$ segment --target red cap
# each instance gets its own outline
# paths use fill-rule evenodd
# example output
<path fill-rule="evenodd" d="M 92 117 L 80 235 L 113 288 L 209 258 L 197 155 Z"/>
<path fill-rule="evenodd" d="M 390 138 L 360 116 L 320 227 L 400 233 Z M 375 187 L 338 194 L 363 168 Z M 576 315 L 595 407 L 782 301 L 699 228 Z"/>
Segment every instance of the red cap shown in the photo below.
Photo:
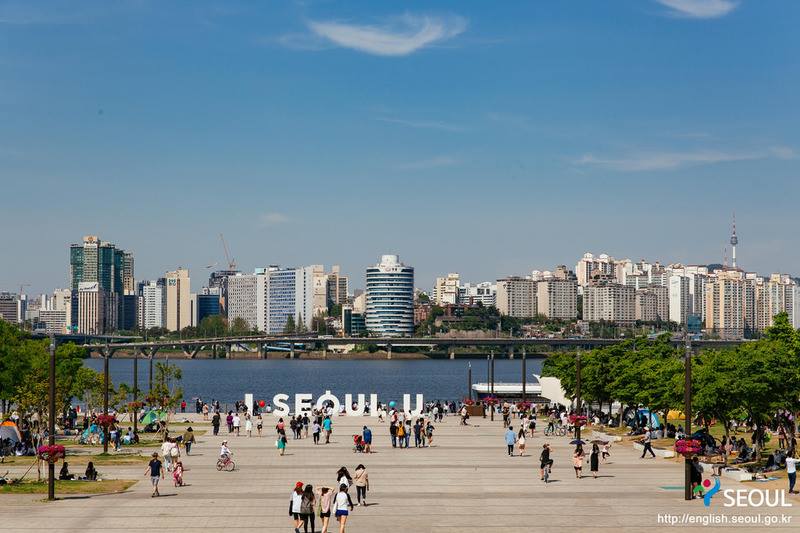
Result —
<path fill-rule="evenodd" d="M 303 482 L 298 481 L 296 484 L 295 488 L 302 488 L 304 484 L 303 483 Z"/>

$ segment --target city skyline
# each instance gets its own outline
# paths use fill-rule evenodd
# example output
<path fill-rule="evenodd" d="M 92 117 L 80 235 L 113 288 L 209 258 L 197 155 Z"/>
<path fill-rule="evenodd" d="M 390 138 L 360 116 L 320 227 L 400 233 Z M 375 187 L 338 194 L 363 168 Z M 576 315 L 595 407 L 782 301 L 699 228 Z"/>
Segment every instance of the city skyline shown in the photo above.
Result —
<path fill-rule="evenodd" d="M 799 98 L 793 23 L 800 9 L 796 2 L 649 0 L 573 5 L 563 3 L 505 4 L 501 10 L 470 1 L 453 5 L 302 2 L 268 6 L 203 0 L 188 5 L 150 2 L 0 2 L 1 65 L 0 175 L 7 200 L 0 214 L 0 247 L 14 253 L 0 267 L 0 288 L 37 294 L 65 285 L 64 244 L 95 233 L 136 254 L 137 279 L 153 279 L 181 265 L 200 278 L 206 265 L 225 263 L 218 235 L 223 232 L 238 263 L 248 270 L 270 263 L 305 265 L 325 260 L 338 265 L 363 289 L 363 269 L 383 253 L 399 253 L 416 271 L 419 286 L 429 288 L 436 276 L 457 269 L 465 279 L 480 281 L 571 263 L 589 249 L 619 257 L 689 263 L 723 263 L 723 248 L 729 245 L 731 212 L 737 211 L 738 263 L 749 271 L 798 273 L 800 260 L 796 223 Z"/>
<path fill-rule="evenodd" d="M 616 260 L 646 261 L 652 263 L 659 263 L 665 266 L 672 264 L 695 265 L 723 265 L 735 267 L 767 277 L 774 273 L 787 274 L 800 280 L 800 274 L 792 269 L 780 268 L 769 271 L 758 271 L 745 264 L 743 268 L 739 260 L 734 266 L 730 241 L 734 233 L 730 233 L 728 245 L 722 247 L 720 260 L 687 262 L 661 257 L 651 257 L 617 254 L 602 247 L 596 247 L 585 250 L 571 259 L 562 260 L 548 265 L 534 264 L 513 272 L 499 272 L 495 275 L 477 277 L 464 274 L 475 270 L 469 267 L 469 263 L 458 265 L 451 264 L 452 268 L 438 269 L 429 265 L 418 266 L 418 262 L 408 262 L 414 265 L 416 270 L 429 274 L 420 282 L 420 276 L 415 276 L 415 287 L 429 293 L 436 282 L 436 278 L 451 272 L 460 273 L 462 280 L 474 283 L 496 281 L 509 276 L 529 276 L 532 271 L 551 271 L 561 264 L 572 270 L 586 252 L 596 256 L 605 255 Z M 180 261 L 165 264 L 161 267 L 154 267 L 151 275 L 142 273 L 140 260 L 133 250 L 127 249 L 126 254 L 132 254 L 136 262 L 135 281 L 154 281 L 165 277 L 169 270 L 177 268 L 186 268 L 202 287 L 207 287 L 210 273 L 223 270 L 228 266 L 221 261 L 217 261 L 210 265 L 205 265 L 195 270 Z M 299 268 L 309 264 L 342 265 L 352 262 L 347 260 L 337 261 L 321 261 L 318 257 L 301 264 L 291 264 L 279 261 L 264 261 L 251 266 L 242 264 L 236 259 L 238 270 L 245 274 L 252 274 L 273 265 L 289 268 Z M 14 285 L 0 285 L 0 291 L 15 293 L 22 286 L 25 294 L 32 295 L 50 294 L 54 290 L 70 286 L 70 276 L 68 271 L 63 283 L 47 286 L 41 283 L 42 289 L 35 289 L 39 284 L 32 282 Z M 342 269 L 342 273 L 351 277 L 350 289 L 365 289 L 366 271 L 373 262 L 358 266 L 353 270 Z M 378 258 L 385 253 L 397 253 L 397 250 L 385 250 L 374 256 Z M 120 246 L 116 241 L 103 239 L 104 242 Z M 735 238 L 738 244 L 738 232 Z"/>

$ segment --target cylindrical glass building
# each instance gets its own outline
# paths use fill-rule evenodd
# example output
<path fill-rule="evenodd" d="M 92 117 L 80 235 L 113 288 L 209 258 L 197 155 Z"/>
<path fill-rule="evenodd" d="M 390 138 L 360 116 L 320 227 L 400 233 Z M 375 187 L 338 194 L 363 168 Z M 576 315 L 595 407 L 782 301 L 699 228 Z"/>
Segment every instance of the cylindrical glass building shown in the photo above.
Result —
<path fill-rule="evenodd" d="M 401 263 L 398 255 L 382 255 L 380 263 L 366 269 L 366 327 L 369 333 L 381 336 L 409 336 L 414 334 L 414 268 Z"/>

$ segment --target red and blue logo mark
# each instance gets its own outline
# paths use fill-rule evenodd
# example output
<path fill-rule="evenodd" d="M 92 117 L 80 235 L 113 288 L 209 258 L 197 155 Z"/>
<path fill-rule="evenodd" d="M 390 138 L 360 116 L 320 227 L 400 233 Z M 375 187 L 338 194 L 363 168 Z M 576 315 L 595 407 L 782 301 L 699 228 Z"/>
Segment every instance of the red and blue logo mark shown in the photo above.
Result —
<path fill-rule="evenodd" d="M 715 479 L 712 488 L 712 483 L 710 479 L 707 479 L 702 482 L 702 484 L 694 487 L 693 492 L 695 494 L 699 492 L 705 491 L 703 498 L 705 507 L 709 507 L 713 496 L 715 494 L 720 490 L 720 483 L 719 479 Z"/>

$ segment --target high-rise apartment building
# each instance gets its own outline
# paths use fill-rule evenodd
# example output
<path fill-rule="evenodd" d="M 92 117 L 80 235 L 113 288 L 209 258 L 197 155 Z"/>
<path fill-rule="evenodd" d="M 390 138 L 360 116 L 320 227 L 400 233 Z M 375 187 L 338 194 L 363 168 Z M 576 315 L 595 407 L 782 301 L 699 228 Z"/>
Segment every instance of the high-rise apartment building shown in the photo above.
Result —
<path fill-rule="evenodd" d="M 211 273 L 209 277 L 208 288 L 213 289 L 219 289 L 219 294 L 220 298 L 219 302 L 221 315 L 227 317 L 228 315 L 228 307 L 227 303 L 228 297 L 228 278 L 242 273 L 237 270 L 219 270 Z"/>
<path fill-rule="evenodd" d="M 227 294 L 227 315 L 229 326 L 239 319 L 244 320 L 249 329 L 259 329 L 259 309 L 263 309 L 261 317 L 266 315 L 266 304 L 258 305 L 258 294 L 265 295 L 265 288 L 258 292 L 259 280 L 259 274 L 247 274 L 237 273 L 226 278 Z M 261 287 L 265 284 L 266 277 L 261 273 Z M 266 320 L 262 318 L 262 324 Z"/>
<path fill-rule="evenodd" d="M 536 284 L 537 296 L 537 307 L 538 313 L 552 319 L 571 320 L 577 318 L 577 299 L 578 287 L 576 278 L 571 272 L 567 273 L 564 266 L 558 268 L 554 275 L 541 280 Z"/>
<path fill-rule="evenodd" d="M 190 296 L 191 292 L 189 271 L 187 269 L 179 268 L 174 271 L 167 272 L 165 276 L 166 282 L 166 315 L 165 326 L 168 331 L 179 331 L 191 325 L 192 321 L 192 313 Z"/>
<path fill-rule="evenodd" d="M 617 279 L 617 262 L 611 257 L 604 253 L 597 256 L 596 255 L 586 252 L 576 266 L 575 270 L 577 281 L 580 286 L 584 286 L 588 284 L 596 272 L 605 276 L 609 276 L 613 279 Z M 620 262 L 620 269 L 624 266 L 624 262 Z"/>
<path fill-rule="evenodd" d="M 371 333 L 382 336 L 401 336 L 412 335 L 414 331 L 414 268 L 400 262 L 399 255 L 382 255 L 379 263 L 366 269 L 366 310 L 365 321 L 367 330 Z"/>
<path fill-rule="evenodd" d="M 686 276 L 677 274 L 671 274 L 668 279 L 669 303 L 669 320 L 678 324 L 683 325 L 687 323 L 688 316 L 690 312 L 692 302 L 690 292 L 690 278 Z"/>
<path fill-rule="evenodd" d="M 632 287 L 601 279 L 592 282 L 584 289 L 583 308 L 583 320 L 596 322 L 601 320 L 622 325 L 634 323 L 636 318 L 635 301 L 635 291 Z"/>
<path fill-rule="evenodd" d="M 123 294 L 128 295 L 134 295 L 136 290 L 135 286 L 134 267 L 134 257 L 132 252 L 123 252 L 123 277 L 122 281 L 123 287 Z"/>
<path fill-rule="evenodd" d="M 348 277 L 341 274 L 339 265 L 333 265 L 331 273 L 328 274 L 327 279 L 327 300 L 329 309 L 335 305 L 343 305 L 348 303 L 349 280 Z"/>
<path fill-rule="evenodd" d="M 714 276 L 709 279 L 706 286 L 706 310 L 705 325 L 706 329 L 724 339 L 736 339 L 743 338 L 745 333 L 745 289 L 746 283 L 743 273 L 737 270 L 722 270 L 715 272 Z"/>
<path fill-rule="evenodd" d="M 528 318 L 536 316 L 537 310 L 537 282 L 529 278 L 517 276 L 513 276 L 497 280 L 497 288 L 496 301 L 497 308 L 501 315 L 510 316 L 520 318 Z"/>
<path fill-rule="evenodd" d="M 661 286 L 649 286 L 635 291 L 635 320 L 645 322 L 666 322 L 669 318 L 669 292 L 667 287 Z"/>
<path fill-rule="evenodd" d="M 458 273 L 450 273 L 443 277 L 437 277 L 432 292 L 432 300 L 436 305 L 441 306 L 449 304 L 454 305 L 458 303 L 460 281 L 460 277 Z"/>
<path fill-rule="evenodd" d="M 166 280 L 162 278 L 154 281 L 146 281 L 138 283 L 137 297 L 138 295 L 137 311 L 138 317 L 137 321 L 139 329 L 144 330 L 148 330 L 152 328 L 164 328 L 166 321 Z"/>

